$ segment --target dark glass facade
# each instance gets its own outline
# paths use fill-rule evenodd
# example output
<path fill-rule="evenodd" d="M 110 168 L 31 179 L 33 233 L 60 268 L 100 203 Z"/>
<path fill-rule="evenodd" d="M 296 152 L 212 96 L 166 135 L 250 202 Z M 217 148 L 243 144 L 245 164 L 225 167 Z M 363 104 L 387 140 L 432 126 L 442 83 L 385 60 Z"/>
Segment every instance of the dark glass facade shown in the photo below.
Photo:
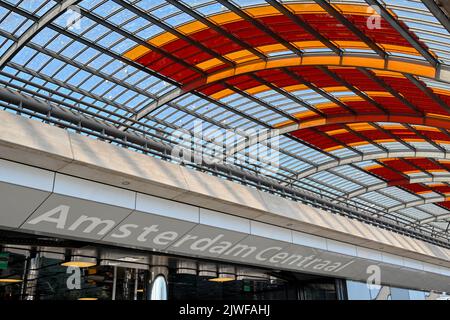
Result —
<path fill-rule="evenodd" d="M 238 279 L 221 283 L 216 283 L 205 277 L 194 275 L 182 275 L 174 273 L 170 274 L 169 279 L 169 297 L 176 300 L 194 297 L 197 299 L 214 300 L 323 300 L 336 300 L 338 297 L 336 290 L 335 280 L 326 278 L 305 276 L 305 275 L 289 273 L 282 273 L 275 275 L 269 275 L 270 272 L 264 273 L 263 271 L 255 269 L 248 269 L 266 276 L 258 279 L 256 276 L 249 276 L 239 277 Z"/>
<path fill-rule="evenodd" d="M 0 282 L 0 300 L 70 300 L 85 299 L 108 300 L 141 300 L 156 299 L 183 300 L 188 299 L 209 300 L 337 300 L 343 295 L 336 290 L 343 287 L 336 284 L 341 280 L 312 275 L 265 269 L 242 265 L 224 264 L 220 262 L 186 258 L 167 255 L 155 255 L 136 250 L 110 247 L 99 247 L 77 243 L 62 243 L 57 246 L 41 245 L 42 240 L 27 237 L 26 244 L 8 243 L 6 239 L 1 247 Z M 161 297 L 160 288 L 155 289 L 154 285 L 161 286 L 162 282 L 166 296 Z M 157 285 L 154 278 L 159 274 L 164 280 Z"/>

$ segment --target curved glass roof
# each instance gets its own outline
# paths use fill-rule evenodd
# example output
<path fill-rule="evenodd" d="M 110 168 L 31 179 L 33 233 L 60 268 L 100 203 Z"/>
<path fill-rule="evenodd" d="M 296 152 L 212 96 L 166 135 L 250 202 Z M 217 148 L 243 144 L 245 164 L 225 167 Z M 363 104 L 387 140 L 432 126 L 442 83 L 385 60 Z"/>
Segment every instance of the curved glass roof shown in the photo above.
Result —
<path fill-rule="evenodd" d="M 220 154 L 224 161 L 221 165 L 192 160 L 184 165 L 300 201 L 443 245 L 449 246 L 450 206 L 450 31 L 449 12 L 432 0 L 355 0 L 351 1 L 245 0 L 140 0 L 1 0 L 0 8 L 0 108 L 64 127 L 71 131 L 101 139 L 170 161 L 176 161 L 168 155 L 175 146 L 192 147 L 192 141 L 185 141 L 180 133 L 196 136 L 195 142 L 208 156 Z"/>

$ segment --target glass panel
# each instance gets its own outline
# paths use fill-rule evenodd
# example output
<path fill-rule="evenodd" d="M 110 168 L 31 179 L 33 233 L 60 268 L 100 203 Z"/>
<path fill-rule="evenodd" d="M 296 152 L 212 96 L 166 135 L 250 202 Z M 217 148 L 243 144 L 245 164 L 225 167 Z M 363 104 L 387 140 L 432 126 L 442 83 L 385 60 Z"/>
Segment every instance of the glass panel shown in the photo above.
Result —
<path fill-rule="evenodd" d="M 410 300 L 409 291 L 410 290 L 398 288 L 391 288 L 391 299 L 394 300 Z"/>

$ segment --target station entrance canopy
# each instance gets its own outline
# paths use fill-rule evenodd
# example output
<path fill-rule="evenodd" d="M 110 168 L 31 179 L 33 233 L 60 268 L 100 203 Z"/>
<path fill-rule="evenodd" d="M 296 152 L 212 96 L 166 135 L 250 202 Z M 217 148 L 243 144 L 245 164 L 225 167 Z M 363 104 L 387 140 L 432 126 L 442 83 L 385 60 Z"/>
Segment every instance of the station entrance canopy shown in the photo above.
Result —
<path fill-rule="evenodd" d="M 232 151 L 222 150 L 228 161 L 226 165 L 210 165 L 203 163 L 185 163 L 191 167 L 330 210 L 398 230 L 445 246 L 449 246 L 450 172 L 450 25 L 447 8 L 434 1 L 355 0 L 351 1 L 209 0 L 194 1 L 78 0 L 4 0 L 0 4 L 0 105 L 3 109 L 40 120 L 168 160 L 173 160 L 167 155 L 176 142 L 169 137 L 180 129 L 192 133 L 195 120 L 201 120 L 204 127 L 217 134 L 232 130 L 242 142 L 248 142 L 248 136 L 238 134 L 250 129 L 279 132 L 277 147 L 273 148 L 270 140 L 238 144 Z M 250 162 L 244 157 L 255 145 L 272 151 L 279 159 L 276 166 L 256 161 Z M 207 150 L 220 148 L 223 144 L 213 136 L 197 141 Z"/>

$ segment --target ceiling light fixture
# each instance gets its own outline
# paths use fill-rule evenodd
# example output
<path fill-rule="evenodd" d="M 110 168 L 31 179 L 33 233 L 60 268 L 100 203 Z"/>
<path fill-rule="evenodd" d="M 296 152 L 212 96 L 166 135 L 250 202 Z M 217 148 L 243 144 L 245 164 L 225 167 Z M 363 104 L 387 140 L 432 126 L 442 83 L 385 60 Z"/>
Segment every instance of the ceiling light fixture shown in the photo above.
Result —
<path fill-rule="evenodd" d="M 218 269 L 218 276 L 214 278 L 209 279 L 209 281 L 214 282 L 218 282 L 220 283 L 232 281 L 236 280 L 236 271 L 234 267 L 232 266 L 225 266 L 221 265 Z"/>
<path fill-rule="evenodd" d="M 92 262 L 73 261 L 68 261 L 68 262 L 61 263 L 61 266 L 69 267 L 73 267 L 86 268 L 91 267 L 96 265 L 96 263 Z"/>
<path fill-rule="evenodd" d="M 223 283 L 224 282 L 234 281 L 235 279 L 235 277 L 217 277 L 219 278 L 214 278 L 208 279 L 208 281 L 215 282 Z"/>
<path fill-rule="evenodd" d="M 73 267 L 86 268 L 91 267 L 97 265 L 97 259 L 94 254 L 96 254 L 94 252 L 90 252 L 90 251 L 83 252 L 80 250 L 74 250 L 71 255 L 67 256 L 66 257 L 66 261 L 60 264 L 63 266 L 68 267 Z"/>

